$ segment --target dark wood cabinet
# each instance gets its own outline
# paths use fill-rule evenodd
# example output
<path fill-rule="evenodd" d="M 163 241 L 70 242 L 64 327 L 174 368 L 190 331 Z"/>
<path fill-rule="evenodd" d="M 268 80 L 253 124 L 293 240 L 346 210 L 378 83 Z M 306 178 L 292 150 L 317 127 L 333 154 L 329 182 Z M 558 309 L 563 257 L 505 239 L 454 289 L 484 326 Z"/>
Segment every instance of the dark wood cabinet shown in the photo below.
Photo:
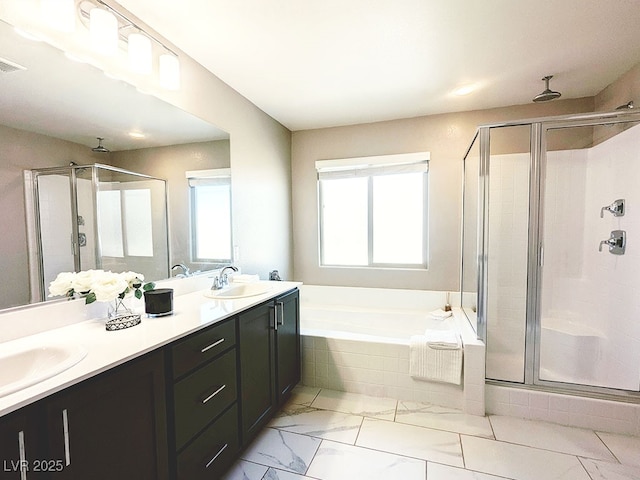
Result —
<path fill-rule="evenodd" d="M 247 445 L 271 418 L 288 397 L 294 386 L 299 382 L 300 374 L 299 293 L 297 289 L 239 315 L 238 320 L 240 359 L 242 445 Z"/>
<path fill-rule="evenodd" d="M 48 471 L 57 471 L 64 465 L 59 461 L 49 461 L 43 453 L 42 435 L 38 428 L 37 414 L 32 407 L 26 407 L 10 415 L 0 418 L 0 480 L 21 480 L 26 473 L 28 479 L 35 479 L 46 478 Z"/>
<path fill-rule="evenodd" d="M 290 396 L 291 391 L 300 380 L 301 365 L 300 352 L 300 337 L 299 292 L 296 290 L 276 299 L 277 316 L 276 347 L 277 368 L 276 372 L 277 382 L 277 402 L 280 407 Z"/>
<path fill-rule="evenodd" d="M 54 479 L 110 479 L 118 478 L 169 479 L 167 443 L 165 375 L 163 351 L 157 351 L 86 381 L 42 401 L 46 419 L 48 443 L 48 459 L 62 460 L 63 468 L 55 474 Z"/>
<path fill-rule="evenodd" d="M 269 302 L 242 313 L 238 317 L 241 400 L 242 445 L 246 445 L 258 432 L 262 428 L 275 412 L 276 406 L 275 360 L 275 306 L 274 302 Z"/>
<path fill-rule="evenodd" d="M 238 410 L 237 406 L 238 388 L 236 338 L 236 318 L 235 317 L 196 333 L 170 347 L 173 382 L 169 392 L 171 406 L 170 423 L 172 432 L 171 449 L 175 460 L 171 468 L 176 478 L 188 480 L 219 478 L 220 474 L 228 468 L 235 459 L 239 450 Z"/>

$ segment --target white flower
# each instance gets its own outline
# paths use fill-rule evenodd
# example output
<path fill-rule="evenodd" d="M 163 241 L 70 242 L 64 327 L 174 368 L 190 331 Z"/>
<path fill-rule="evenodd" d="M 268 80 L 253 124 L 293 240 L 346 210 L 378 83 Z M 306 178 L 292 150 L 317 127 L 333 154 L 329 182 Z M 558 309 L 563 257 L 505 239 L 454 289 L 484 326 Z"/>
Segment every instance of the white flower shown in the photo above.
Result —
<path fill-rule="evenodd" d="M 86 303 L 91 303 L 95 301 L 108 302 L 120 297 L 130 294 L 135 293 L 137 298 L 141 298 L 142 294 L 141 289 L 144 275 L 134 272 L 114 273 L 110 271 L 98 270 L 89 270 L 76 273 L 70 272 L 64 272 L 59 274 L 49 287 L 50 296 L 64 295 L 69 296 L 70 292 L 84 295 Z M 152 283 L 144 286 L 146 288 L 154 288 Z"/>
<path fill-rule="evenodd" d="M 121 274 L 118 274 L 110 272 L 101 272 L 103 273 L 96 277 L 94 282 L 91 287 L 92 292 L 95 294 L 96 300 L 104 302 L 113 300 L 126 291 L 128 287 L 128 284 Z"/>
<path fill-rule="evenodd" d="M 90 270 L 86 271 L 82 271 L 75 274 L 74 284 L 73 282 L 74 291 L 78 293 L 85 293 L 90 291 L 96 281 L 105 272 L 102 270 Z"/>
<path fill-rule="evenodd" d="M 62 272 L 57 275 L 55 280 L 50 283 L 49 288 L 49 295 L 50 297 L 54 296 L 67 295 L 70 290 L 74 288 L 74 281 L 76 274 L 73 272 Z"/>
<path fill-rule="evenodd" d="M 142 284 L 144 277 L 142 274 L 130 271 L 126 272 L 124 272 L 121 274 L 131 289 L 132 288 L 138 284 Z"/>

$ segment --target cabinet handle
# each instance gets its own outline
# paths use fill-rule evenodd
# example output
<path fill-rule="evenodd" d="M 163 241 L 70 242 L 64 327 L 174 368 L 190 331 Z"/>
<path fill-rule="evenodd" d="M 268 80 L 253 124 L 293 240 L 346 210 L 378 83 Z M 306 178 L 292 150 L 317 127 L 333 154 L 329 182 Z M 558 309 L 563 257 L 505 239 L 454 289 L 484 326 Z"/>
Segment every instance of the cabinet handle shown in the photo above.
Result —
<path fill-rule="evenodd" d="M 276 305 L 271 305 L 269 306 L 270 310 L 270 314 L 273 313 L 273 327 L 276 332 L 278 329 L 278 321 L 277 317 L 278 317 Z"/>
<path fill-rule="evenodd" d="M 284 302 L 276 302 L 276 310 L 277 310 L 279 306 L 280 310 L 280 313 L 279 318 L 278 325 L 284 325 Z"/>
<path fill-rule="evenodd" d="M 68 414 L 67 409 L 63 409 L 62 414 L 63 426 L 64 442 L 65 464 L 67 466 L 71 465 L 70 456 L 69 430 Z"/>
<path fill-rule="evenodd" d="M 20 480 L 27 480 L 27 473 L 28 465 L 26 459 L 26 451 L 25 444 L 24 431 L 19 431 L 18 436 L 19 449 L 20 465 Z"/>
<path fill-rule="evenodd" d="M 206 403 L 218 394 L 224 389 L 226 388 L 226 385 L 223 385 L 220 387 L 206 398 L 202 400 L 202 404 L 204 404 Z"/>
<path fill-rule="evenodd" d="M 225 341 L 225 338 L 221 338 L 215 342 L 201 349 L 201 353 L 204 353 L 210 349 L 213 348 L 222 343 Z"/>
<path fill-rule="evenodd" d="M 215 456 L 208 461 L 208 463 L 206 463 L 205 468 L 209 468 L 209 467 L 228 446 L 228 444 L 225 444 L 216 454 Z"/>

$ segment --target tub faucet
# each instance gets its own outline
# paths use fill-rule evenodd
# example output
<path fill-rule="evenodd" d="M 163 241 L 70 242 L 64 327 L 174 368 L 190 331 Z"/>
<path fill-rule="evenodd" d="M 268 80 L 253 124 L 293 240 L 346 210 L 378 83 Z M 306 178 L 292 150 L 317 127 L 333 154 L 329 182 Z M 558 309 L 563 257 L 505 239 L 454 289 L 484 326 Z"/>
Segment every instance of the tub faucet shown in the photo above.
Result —
<path fill-rule="evenodd" d="M 228 283 L 228 275 L 224 272 L 228 269 L 233 270 L 231 271 L 237 272 L 238 268 L 234 266 L 230 265 L 222 268 L 218 276 L 215 277 L 213 284 L 211 288 L 213 290 L 218 290 L 224 288 Z"/>
<path fill-rule="evenodd" d="M 171 267 L 172 271 L 178 268 L 182 269 L 182 273 L 178 273 L 175 277 L 180 278 L 189 277 L 191 274 L 189 268 L 187 267 L 183 264 L 177 264 Z"/>

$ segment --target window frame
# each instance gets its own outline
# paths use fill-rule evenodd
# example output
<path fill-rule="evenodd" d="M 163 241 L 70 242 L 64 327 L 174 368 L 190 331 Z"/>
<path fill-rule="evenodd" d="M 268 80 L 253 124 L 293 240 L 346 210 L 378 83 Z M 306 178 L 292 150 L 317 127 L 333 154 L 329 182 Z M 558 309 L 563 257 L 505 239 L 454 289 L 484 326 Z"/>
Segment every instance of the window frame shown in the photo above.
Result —
<path fill-rule="evenodd" d="M 317 182 L 318 232 L 318 258 L 320 267 L 339 268 L 390 269 L 428 270 L 429 262 L 429 240 L 428 236 L 429 204 L 429 166 L 430 156 L 429 152 L 419 152 L 417 153 L 354 158 L 348 159 L 324 160 L 316 162 Z M 373 180 L 375 176 L 384 176 L 405 173 L 401 171 L 403 167 L 425 165 L 422 174 L 422 199 L 423 203 L 422 220 L 422 263 L 388 263 L 374 262 L 374 199 Z M 323 239 L 324 234 L 322 204 L 323 206 L 323 180 L 330 180 L 330 177 L 320 178 L 330 172 L 342 172 L 346 178 L 350 172 L 354 172 L 354 176 L 367 176 L 367 264 L 357 265 L 348 265 L 325 263 Z"/>
<path fill-rule="evenodd" d="M 189 247 L 191 260 L 192 263 L 221 265 L 233 263 L 233 218 L 231 180 L 231 169 L 225 168 L 220 169 L 215 169 L 195 171 L 187 171 L 186 176 L 188 181 L 189 195 L 189 231 L 190 243 Z M 201 258 L 197 255 L 198 249 L 198 242 L 196 212 L 197 204 L 196 195 L 196 191 L 199 186 L 207 186 L 207 184 L 213 185 L 224 185 L 228 186 L 229 214 L 229 248 L 230 258 Z"/>

